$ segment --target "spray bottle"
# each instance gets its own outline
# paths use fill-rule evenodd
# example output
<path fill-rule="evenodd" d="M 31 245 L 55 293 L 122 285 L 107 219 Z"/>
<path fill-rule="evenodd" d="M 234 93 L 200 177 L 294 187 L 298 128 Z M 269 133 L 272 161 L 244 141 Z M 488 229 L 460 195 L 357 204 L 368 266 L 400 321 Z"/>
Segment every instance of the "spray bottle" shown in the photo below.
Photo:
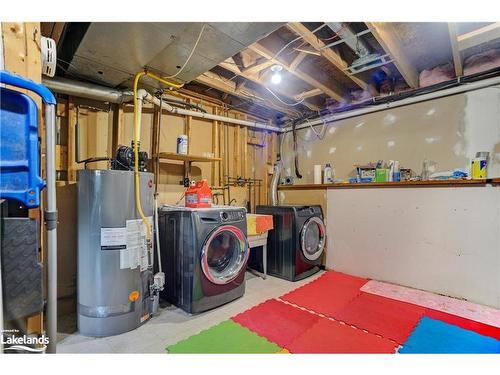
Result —
<path fill-rule="evenodd" d="M 327 163 L 325 166 L 324 170 L 323 183 L 325 184 L 334 183 L 333 170 L 331 166 L 330 163 Z"/>

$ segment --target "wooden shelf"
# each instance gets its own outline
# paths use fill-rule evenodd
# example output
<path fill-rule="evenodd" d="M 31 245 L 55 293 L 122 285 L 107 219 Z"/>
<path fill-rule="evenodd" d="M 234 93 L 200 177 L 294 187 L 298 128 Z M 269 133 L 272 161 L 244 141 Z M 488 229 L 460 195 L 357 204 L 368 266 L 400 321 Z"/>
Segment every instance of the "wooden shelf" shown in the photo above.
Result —
<path fill-rule="evenodd" d="M 212 157 L 208 157 L 192 155 L 186 155 L 168 152 L 163 152 L 159 154 L 158 155 L 160 159 L 171 160 L 175 160 L 187 162 L 217 162 L 223 160 L 220 158 Z"/>
<path fill-rule="evenodd" d="M 389 188 L 416 187 L 414 188 L 423 187 L 451 187 L 484 186 L 487 184 L 498 184 L 498 178 L 493 179 L 481 180 L 440 180 L 418 181 L 386 182 L 360 183 L 344 183 L 322 184 L 285 185 L 280 185 L 277 189 L 284 190 L 303 190 L 326 189 L 342 189 L 371 188 Z"/>

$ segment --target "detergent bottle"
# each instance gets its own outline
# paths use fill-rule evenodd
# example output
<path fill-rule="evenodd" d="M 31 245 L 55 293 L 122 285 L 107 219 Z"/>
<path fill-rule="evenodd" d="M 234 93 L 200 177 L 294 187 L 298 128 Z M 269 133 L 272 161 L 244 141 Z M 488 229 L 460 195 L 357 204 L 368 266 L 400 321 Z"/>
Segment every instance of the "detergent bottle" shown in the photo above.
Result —
<path fill-rule="evenodd" d="M 185 194 L 185 206 L 192 208 L 210 208 L 212 205 L 212 192 L 210 188 L 206 179 L 202 179 L 201 181 L 197 181 L 188 188 Z"/>

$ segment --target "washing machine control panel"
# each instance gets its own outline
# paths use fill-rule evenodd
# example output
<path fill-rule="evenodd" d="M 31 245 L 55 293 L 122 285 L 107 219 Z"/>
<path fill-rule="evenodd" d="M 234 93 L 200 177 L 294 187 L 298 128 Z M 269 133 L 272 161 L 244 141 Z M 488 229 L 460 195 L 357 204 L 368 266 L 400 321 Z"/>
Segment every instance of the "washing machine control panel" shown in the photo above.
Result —
<path fill-rule="evenodd" d="M 245 213 L 242 211 L 221 211 L 220 213 L 220 217 L 222 222 L 236 222 L 241 221 L 245 219 Z"/>
<path fill-rule="evenodd" d="M 303 207 L 302 207 L 297 210 L 298 214 L 298 216 L 304 217 L 308 217 L 317 214 L 321 215 L 322 214 L 320 206 L 305 206 Z"/>

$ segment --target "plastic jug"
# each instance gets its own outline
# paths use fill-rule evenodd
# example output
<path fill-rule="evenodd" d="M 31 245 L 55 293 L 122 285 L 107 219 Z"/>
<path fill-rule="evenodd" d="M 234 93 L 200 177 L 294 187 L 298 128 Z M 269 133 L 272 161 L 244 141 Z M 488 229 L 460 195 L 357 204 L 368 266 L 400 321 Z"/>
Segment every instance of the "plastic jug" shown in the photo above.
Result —
<path fill-rule="evenodd" d="M 185 195 L 185 206 L 192 208 L 210 208 L 212 205 L 212 192 L 208 184 L 208 180 L 204 179 L 195 183 L 188 188 Z"/>

